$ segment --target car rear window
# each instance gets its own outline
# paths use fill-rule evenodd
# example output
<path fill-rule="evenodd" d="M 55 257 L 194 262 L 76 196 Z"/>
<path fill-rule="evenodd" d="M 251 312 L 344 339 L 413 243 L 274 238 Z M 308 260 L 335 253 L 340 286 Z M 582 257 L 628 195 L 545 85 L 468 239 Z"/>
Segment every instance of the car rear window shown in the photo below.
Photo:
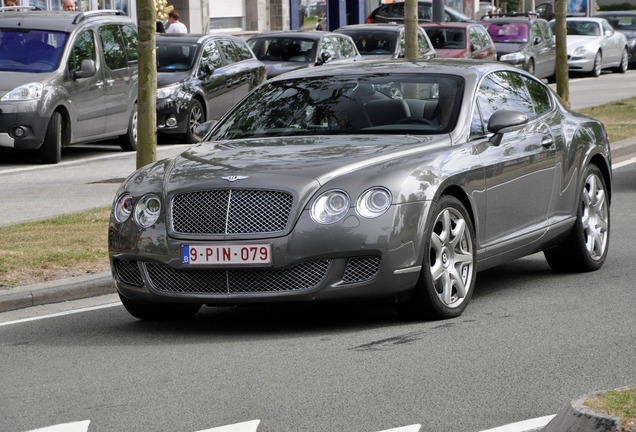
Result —
<path fill-rule="evenodd" d="M 490 23 L 488 27 L 488 32 L 495 43 L 526 43 L 528 40 L 529 29 L 528 24 L 522 23 Z"/>

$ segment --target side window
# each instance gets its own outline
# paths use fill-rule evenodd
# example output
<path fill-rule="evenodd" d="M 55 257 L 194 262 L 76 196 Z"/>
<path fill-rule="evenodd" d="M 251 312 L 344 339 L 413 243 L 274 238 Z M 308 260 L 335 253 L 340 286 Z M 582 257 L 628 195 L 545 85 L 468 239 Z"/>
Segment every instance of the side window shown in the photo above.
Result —
<path fill-rule="evenodd" d="M 420 27 L 417 34 L 418 36 L 418 57 L 424 57 L 424 56 L 427 52 L 431 50 L 431 48 L 428 43 L 428 41 L 423 30 Z M 404 33 L 402 33 L 402 38 L 404 38 Z"/>
<path fill-rule="evenodd" d="M 537 116 L 540 116 L 547 112 L 552 108 L 551 99 L 550 95 L 546 88 L 537 82 L 531 79 L 524 78 L 528 91 L 534 103 Z"/>
<path fill-rule="evenodd" d="M 334 48 L 333 43 L 331 39 L 327 37 L 323 37 L 321 41 L 320 46 L 320 54 L 322 57 L 322 53 L 327 52 L 330 54 L 332 59 L 337 59 L 338 57 Z"/>
<path fill-rule="evenodd" d="M 202 73 L 206 65 L 210 66 L 216 69 L 220 68 L 224 65 L 221 56 L 220 52 L 215 42 L 213 41 L 207 43 L 203 49 L 199 68 Z"/>
<path fill-rule="evenodd" d="M 233 41 L 234 46 L 235 45 L 238 58 L 242 61 L 246 60 L 250 60 L 254 57 L 251 51 L 246 43 L 242 41 Z"/>
<path fill-rule="evenodd" d="M 534 22 L 536 23 L 532 23 L 531 28 L 531 42 L 534 42 L 534 40 L 538 39 L 542 41 L 544 38 L 538 23 Z"/>
<path fill-rule="evenodd" d="M 344 59 L 349 58 L 353 58 L 356 54 L 357 49 L 354 43 L 347 38 L 343 37 L 334 36 L 333 39 L 334 44 L 338 53 L 339 58 Z"/>
<path fill-rule="evenodd" d="M 128 61 L 129 63 L 133 63 L 137 62 L 138 58 L 138 36 L 136 31 L 132 26 L 125 25 L 121 28 L 125 43 Z"/>
<path fill-rule="evenodd" d="M 478 26 L 477 26 L 473 28 L 474 30 L 477 34 L 481 41 L 481 44 L 483 48 L 487 48 L 493 44 L 490 42 L 490 38 L 487 32 L 484 27 Z"/>
<path fill-rule="evenodd" d="M 479 100 L 474 108 L 473 115 L 471 122 L 471 126 L 470 133 L 471 136 L 481 136 L 486 135 L 484 125 L 479 107 Z"/>
<path fill-rule="evenodd" d="M 469 35 L 470 43 L 474 48 L 475 50 L 479 50 L 483 49 L 482 42 L 473 27 L 469 27 Z"/>
<path fill-rule="evenodd" d="M 228 40 L 219 40 L 218 43 L 226 59 L 228 64 L 236 63 L 247 59 L 251 58 L 251 54 L 243 49 L 237 44 L 232 41 Z"/>
<path fill-rule="evenodd" d="M 127 59 L 126 50 L 120 29 L 118 25 L 106 25 L 99 28 L 99 34 L 103 49 L 105 62 L 107 67 L 112 70 L 119 69 L 127 67 Z"/>
<path fill-rule="evenodd" d="M 487 124 L 491 116 L 495 111 L 504 109 L 518 111 L 525 113 L 529 119 L 535 118 L 537 115 L 534 110 L 534 100 L 531 96 L 526 85 L 527 79 L 515 72 L 494 72 L 485 78 L 480 86 L 477 97 L 483 118 L 484 123 Z"/>
<path fill-rule="evenodd" d="M 96 61 L 96 53 L 94 35 L 92 31 L 88 30 L 78 35 L 73 46 L 71 54 L 68 61 L 68 67 L 69 71 L 75 71 L 80 69 L 82 60 L 92 60 Z"/>

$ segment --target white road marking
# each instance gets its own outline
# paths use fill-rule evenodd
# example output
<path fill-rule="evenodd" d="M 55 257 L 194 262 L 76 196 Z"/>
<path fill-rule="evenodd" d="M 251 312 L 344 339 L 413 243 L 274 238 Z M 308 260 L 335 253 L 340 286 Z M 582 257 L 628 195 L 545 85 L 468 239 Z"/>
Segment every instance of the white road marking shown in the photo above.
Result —
<path fill-rule="evenodd" d="M 630 165 L 636 163 L 636 158 L 633 158 L 626 160 L 619 163 L 616 163 L 612 165 L 612 168 L 615 169 Z"/>
<path fill-rule="evenodd" d="M 251 421 L 229 425 L 198 431 L 199 432 L 256 432 L 258 426 L 261 420 L 253 420 Z"/>
<path fill-rule="evenodd" d="M 549 415 L 542 417 L 536 418 L 510 424 L 482 431 L 480 432 L 526 432 L 543 429 L 556 415 Z"/>
<path fill-rule="evenodd" d="M 4 322 L 0 322 L 0 327 L 14 324 L 23 323 L 31 321 L 35 321 L 45 319 L 56 317 L 69 315 L 106 308 L 120 306 L 122 305 L 121 302 L 116 302 L 107 304 L 94 306 L 60 312 L 45 315 L 37 316 L 10 321 Z"/>
<path fill-rule="evenodd" d="M 86 420 L 84 421 L 61 424 L 32 430 L 27 432 L 88 432 L 88 425 L 90 424 L 90 420 Z"/>
<path fill-rule="evenodd" d="M 420 424 L 415 424 L 413 425 L 405 426 L 382 431 L 379 432 L 417 432 L 420 430 L 421 426 Z"/>

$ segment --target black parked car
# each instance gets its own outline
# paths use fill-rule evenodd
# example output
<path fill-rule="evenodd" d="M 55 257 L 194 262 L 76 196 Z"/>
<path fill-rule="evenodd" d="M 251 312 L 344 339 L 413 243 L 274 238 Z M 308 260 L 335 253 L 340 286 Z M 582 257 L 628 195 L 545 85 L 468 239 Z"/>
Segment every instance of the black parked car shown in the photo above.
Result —
<path fill-rule="evenodd" d="M 404 23 L 404 2 L 390 3 L 383 4 L 371 12 L 367 18 L 366 23 Z M 427 22 L 431 22 L 433 18 L 433 9 L 431 1 L 418 1 L 418 20 L 420 23 Z M 445 5 L 444 10 L 445 21 L 460 22 L 473 22 L 474 20 L 458 11 Z"/>
<path fill-rule="evenodd" d="M 615 11 L 611 12 L 600 12 L 595 14 L 596 17 L 605 18 L 615 30 L 626 35 L 628 42 L 628 56 L 629 66 L 632 68 L 636 67 L 636 12 L 624 11 Z"/>
<path fill-rule="evenodd" d="M 308 32 L 296 31 L 282 31 L 265 33 L 250 38 L 247 42 L 257 58 L 266 64 L 268 78 L 272 78 L 282 73 L 294 70 L 321 65 L 327 63 L 346 63 L 363 60 L 352 39 L 347 35 L 329 32 L 315 31 Z"/>
<path fill-rule="evenodd" d="M 257 60 L 245 42 L 240 38 L 224 35 L 168 34 L 158 34 L 156 39 L 157 49 L 157 129 L 158 133 L 183 134 L 187 143 L 197 142 L 199 138 L 196 133 L 197 126 L 202 122 L 219 118 L 252 89 L 266 80 L 266 72 L 265 65 Z"/>
<path fill-rule="evenodd" d="M 520 15 L 512 15 L 508 16 L 502 15 L 482 21 L 496 46 L 498 60 L 511 64 L 527 71 L 539 78 L 547 78 L 550 83 L 555 82 L 556 62 L 556 43 L 549 23 L 545 20 L 531 14 L 526 16 Z"/>

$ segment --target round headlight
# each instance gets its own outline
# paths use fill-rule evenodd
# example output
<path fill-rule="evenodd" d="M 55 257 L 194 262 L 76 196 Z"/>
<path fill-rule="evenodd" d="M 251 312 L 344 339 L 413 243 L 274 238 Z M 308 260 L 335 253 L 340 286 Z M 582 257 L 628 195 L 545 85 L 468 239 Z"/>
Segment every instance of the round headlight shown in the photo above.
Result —
<path fill-rule="evenodd" d="M 349 196 L 343 191 L 337 190 L 332 190 L 324 193 L 314 201 L 311 211 L 311 215 L 314 221 L 323 224 L 331 224 L 339 221 L 347 214 L 350 204 Z"/>
<path fill-rule="evenodd" d="M 115 219 L 118 223 L 122 223 L 126 221 L 130 216 L 132 212 L 133 208 L 133 198 L 129 193 L 125 193 L 118 198 L 115 203 L 113 207 L 113 214 Z"/>
<path fill-rule="evenodd" d="M 148 228 L 156 222 L 159 217 L 161 209 L 161 201 L 155 194 L 149 194 L 142 197 L 135 207 L 135 220 L 138 225 L 144 228 Z"/>
<path fill-rule="evenodd" d="M 375 218 L 385 213 L 390 206 L 392 201 L 392 197 L 389 191 L 383 188 L 372 188 L 363 193 L 358 200 L 357 205 L 357 211 L 359 215 L 365 218 Z"/>

